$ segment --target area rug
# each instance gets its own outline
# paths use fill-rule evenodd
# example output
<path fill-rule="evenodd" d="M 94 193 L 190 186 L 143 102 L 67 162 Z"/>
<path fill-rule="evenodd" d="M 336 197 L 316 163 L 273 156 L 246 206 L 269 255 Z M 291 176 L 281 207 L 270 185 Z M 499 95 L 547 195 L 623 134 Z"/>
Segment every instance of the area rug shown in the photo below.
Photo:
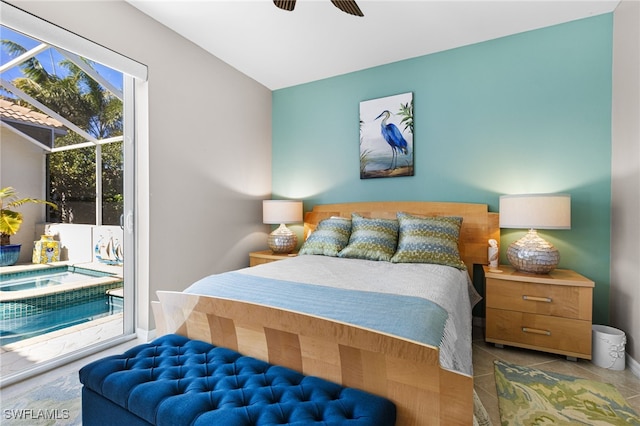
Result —
<path fill-rule="evenodd" d="M 591 426 L 604 425 L 640 425 L 640 418 L 613 385 L 512 364 L 495 360 L 495 375 L 501 421 L 502 425 L 587 425 Z"/>
<path fill-rule="evenodd" d="M 81 385 L 78 378 L 78 372 L 73 373 L 43 384 L 7 399 L 2 398 L 1 404 L 2 410 L 0 423 L 4 426 L 13 425 L 28 426 L 41 426 L 50 425 L 63 426 L 81 425 Z"/>

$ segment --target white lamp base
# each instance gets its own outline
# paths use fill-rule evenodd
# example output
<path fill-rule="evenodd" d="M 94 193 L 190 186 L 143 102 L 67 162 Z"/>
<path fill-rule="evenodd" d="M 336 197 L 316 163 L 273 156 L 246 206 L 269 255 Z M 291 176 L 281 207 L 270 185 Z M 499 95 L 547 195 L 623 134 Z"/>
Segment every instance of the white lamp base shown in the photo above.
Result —
<path fill-rule="evenodd" d="M 536 230 L 531 229 L 525 236 L 511 244 L 508 248 L 507 253 L 507 258 L 512 266 L 517 270 L 523 272 L 539 274 L 547 274 L 556 268 L 560 259 L 559 251 L 550 243 L 538 236 Z"/>
<path fill-rule="evenodd" d="M 268 235 L 268 245 L 271 250 L 275 253 L 279 253 L 286 254 L 290 253 L 294 250 L 297 245 L 297 238 L 296 234 L 289 229 L 284 225 L 284 224 L 280 224 L 278 228 Z"/>

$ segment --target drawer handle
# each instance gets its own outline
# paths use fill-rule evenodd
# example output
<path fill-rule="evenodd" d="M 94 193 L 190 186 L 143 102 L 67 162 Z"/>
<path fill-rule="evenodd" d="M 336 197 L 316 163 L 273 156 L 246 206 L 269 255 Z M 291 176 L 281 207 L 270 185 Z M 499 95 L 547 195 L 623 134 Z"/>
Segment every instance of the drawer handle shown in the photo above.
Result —
<path fill-rule="evenodd" d="M 524 295 L 522 296 L 523 300 L 533 301 L 540 302 L 550 303 L 552 302 L 552 298 L 546 297 L 540 297 Z"/>
<path fill-rule="evenodd" d="M 530 333 L 544 335 L 551 336 L 551 332 L 547 330 L 535 329 L 534 328 L 522 327 L 522 332 L 526 333 Z"/>

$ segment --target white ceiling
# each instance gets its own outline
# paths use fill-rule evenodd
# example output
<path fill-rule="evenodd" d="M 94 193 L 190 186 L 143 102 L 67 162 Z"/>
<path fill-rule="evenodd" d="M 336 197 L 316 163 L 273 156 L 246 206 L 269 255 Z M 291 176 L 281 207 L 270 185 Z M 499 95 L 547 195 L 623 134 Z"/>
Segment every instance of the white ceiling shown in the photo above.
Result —
<path fill-rule="evenodd" d="M 503 0 L 499 1 L 419 0 L 408 1 L 356 0 L 365 16 L 359 17 L 346 14 L 338 9 L 328 0 L 298 0 L 294 11 L 290 12 L 277 9 L 271 0 L 126 0 L 133 6 L 272 90 L 278 89 L 423 55 L 613 11 L 620 0 L 581 1 L 577 0 Z"/>

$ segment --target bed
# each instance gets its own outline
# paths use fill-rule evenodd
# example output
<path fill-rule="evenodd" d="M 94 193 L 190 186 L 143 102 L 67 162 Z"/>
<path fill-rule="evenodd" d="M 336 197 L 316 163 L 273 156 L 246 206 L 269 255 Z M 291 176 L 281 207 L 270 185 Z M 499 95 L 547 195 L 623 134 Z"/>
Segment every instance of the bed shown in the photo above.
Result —
<path fill-rule="evenodd" d="M 415 202 L 362 202 L 319 205 L 305 215 L 303 254 L 284 260 L 203 278 L 182 292 L 158 292 L 158 301 L 152 303 L 158 334 L 175 333 L 223 346 L 266 361 L 386 397 L 397 405 L 397 425 L 473 425 L 473 387 L 471 357 L 471 309 L 479 298 L 472 285 L 473 264 L 487 264 L 487 240 L 499 238 L 498 215 L 489 212 L 486 204 Z M 433 221 L 437 224 L 459 218 L 457 232 L 457 264 L 437 256 L 426 263 L 415 261 L 408 236 L 412 225 Z M 395 252 L 391 258 L 378 257 L 378 250 L 348 251 L 357 246 L 353 237 L 367 225 L 385 226 L 395 220 L 398 224 Z M 327 223 L 342 224 L 341 219 L 351 223 L 346 245 L 341 251 L 350 258 L 337 256 L 338 252 L 313 244 L 324 231 Z"/>

